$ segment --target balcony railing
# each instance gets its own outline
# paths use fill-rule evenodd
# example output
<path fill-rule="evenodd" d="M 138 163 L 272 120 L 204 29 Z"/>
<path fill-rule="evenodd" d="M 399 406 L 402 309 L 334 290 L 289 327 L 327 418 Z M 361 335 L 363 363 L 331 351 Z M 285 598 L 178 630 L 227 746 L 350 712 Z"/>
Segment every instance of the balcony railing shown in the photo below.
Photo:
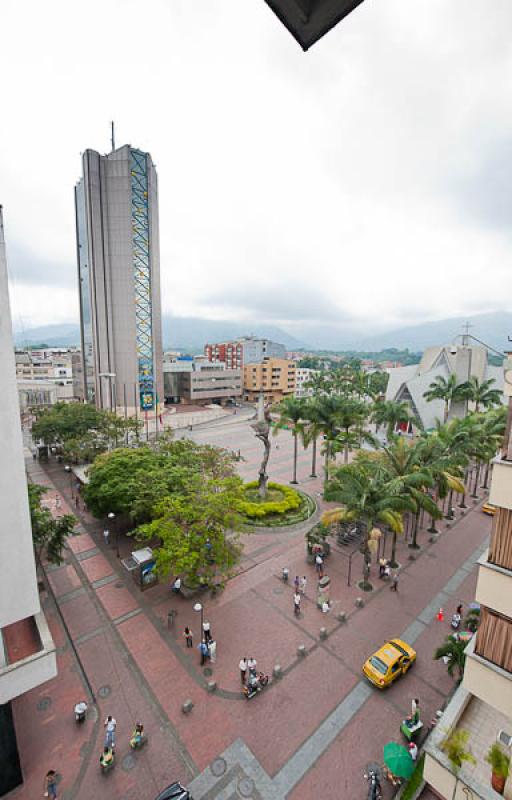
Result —
<path fill-rule="evenodd" d="M 497 614 L 482 606 L 480 623 L 476 638 L 475 653 L 512 674 L 512 620 L 507 617 Z"/>
<path fill-rule="evenodd" d="M 493 520 L 493 526 L 488 557 L 489 562 L 508 570 L 512 570 L 512 511 L 505 508 L 499 508 Z"/>

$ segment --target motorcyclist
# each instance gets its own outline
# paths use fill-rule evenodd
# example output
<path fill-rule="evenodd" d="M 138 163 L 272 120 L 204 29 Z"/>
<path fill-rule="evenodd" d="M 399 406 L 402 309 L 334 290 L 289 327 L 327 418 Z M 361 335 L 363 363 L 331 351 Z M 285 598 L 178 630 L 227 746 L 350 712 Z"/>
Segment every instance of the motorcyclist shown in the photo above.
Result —
<path fill-rule="evenodd" d="M 132 736 L 130 740 L 130 746 L 133 748 L 138 747 L 142 742 L 145 736 L 143 723 L 137 722 L 135 728 L 132 733 Z"/>
<path fill-rule="evenodd" d="M 114 761 L 114 753 L 111 747 L 105 746 L 100 756 L 100 763 L 101 767 L 105 768 L 111 766 Z"/>

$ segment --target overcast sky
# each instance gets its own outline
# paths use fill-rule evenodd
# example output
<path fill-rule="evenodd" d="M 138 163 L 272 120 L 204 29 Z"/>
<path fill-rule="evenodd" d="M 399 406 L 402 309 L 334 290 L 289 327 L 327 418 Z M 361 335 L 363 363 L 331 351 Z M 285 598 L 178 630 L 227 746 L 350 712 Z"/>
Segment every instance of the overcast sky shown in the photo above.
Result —
<path fill-rule="evenodd" d="M 162 292 L 164 310 L 181 315 L 274 322 L 305 338 L 317 325 L 355 325 L 369 331 L 461 314 L 510 309 L 512 245 L 512 0 L 368 0 L 305 54 L 262 0 L 24 0 L 2 0 L 0 62 L 0 200 L 3 204 L 15 328 L 77 320 L 73 187 L 81 172 L 80 153 L 87 148 L 109 151 L 109 120 L 115 119 L 117 145 L 128 143 L 151 152 L 159 173 Z"/>

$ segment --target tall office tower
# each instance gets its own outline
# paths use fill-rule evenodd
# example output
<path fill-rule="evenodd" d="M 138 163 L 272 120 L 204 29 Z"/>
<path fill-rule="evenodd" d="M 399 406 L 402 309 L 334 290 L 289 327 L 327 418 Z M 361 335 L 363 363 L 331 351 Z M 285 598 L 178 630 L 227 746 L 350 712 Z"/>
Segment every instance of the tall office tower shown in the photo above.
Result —
<path fill-rule="evenodd" d="M 75 189 L 77 248 L 81 326 L 83 392 L 85 399 L 100 408 L 128 409 L 129 413 L 156 410 L 158 403 L 163 402 L 163 364 L 161 318 L 157 173 L 149 154 L 126 145 L 103 156 L 89 149 L 83 155 L 83 175 Z"/>
<path fill-rule="evenodd" d="M 0 529 L 0 562 L 3 568 L 0 584 L 0 797 L 15 788 L 23 780 L 18 756 L 12 700 L 56 676 L 57 672 L 56 651 L 39 599 L 28 499 L 12 336 L 2 215 L 0 205 L 0 373 L 2 377 L 2 401 L 0 405 L 0 503 L 2 510 L 2 523 Z"/>

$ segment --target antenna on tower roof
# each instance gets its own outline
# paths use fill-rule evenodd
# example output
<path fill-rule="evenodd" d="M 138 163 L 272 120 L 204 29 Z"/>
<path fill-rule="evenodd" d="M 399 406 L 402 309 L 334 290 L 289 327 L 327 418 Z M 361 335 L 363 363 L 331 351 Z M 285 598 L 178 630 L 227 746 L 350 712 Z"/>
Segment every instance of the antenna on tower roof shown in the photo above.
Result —
<path fill-rule="evenodd" d="M 115 138 L 114 121 L 112 121 L 111 124 L 111 139 L 112 153 L 115 149 Z"/>

